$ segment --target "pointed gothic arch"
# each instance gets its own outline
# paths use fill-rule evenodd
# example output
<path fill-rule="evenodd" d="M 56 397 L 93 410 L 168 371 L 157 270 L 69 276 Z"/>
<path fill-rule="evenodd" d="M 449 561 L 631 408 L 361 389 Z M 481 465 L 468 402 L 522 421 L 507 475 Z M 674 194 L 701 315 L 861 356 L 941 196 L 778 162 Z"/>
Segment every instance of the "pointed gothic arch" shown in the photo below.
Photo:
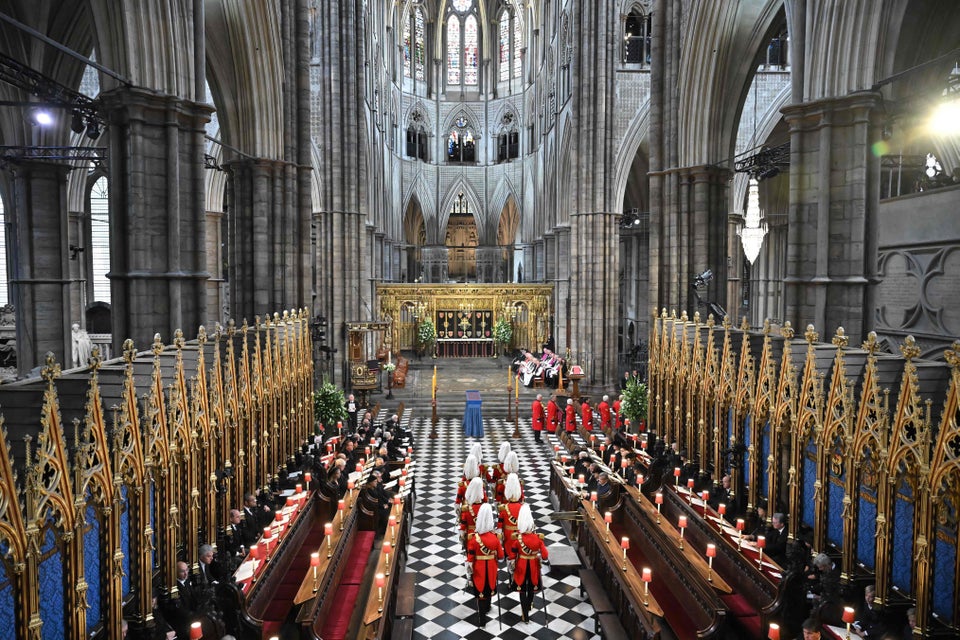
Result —
<path fill-rule="evenodd" d="M 648 139 L 650 104 L 647 100 L 632 120 L 626 132 L 616 159 L 614 195 L 616 197 L 614 211 L 623 211 L 626 191 L 629 180 L 631 176 L 637 154 L 639 153 L 643 144 Z"/>
<path fill-rule="evenodd" d="M 459 179 L 448 189 L 441 202 L 437 217 L 437 238 L 442 240 L 447 234 L 447 227 L 452 209 L 460 194 L 463 193 L 470 212 L 473 216 L 476 224 L 479 244 L 486 244 L 486 236 L 481 204 L 483 201 L 473 187 L 465 180 Z"/>

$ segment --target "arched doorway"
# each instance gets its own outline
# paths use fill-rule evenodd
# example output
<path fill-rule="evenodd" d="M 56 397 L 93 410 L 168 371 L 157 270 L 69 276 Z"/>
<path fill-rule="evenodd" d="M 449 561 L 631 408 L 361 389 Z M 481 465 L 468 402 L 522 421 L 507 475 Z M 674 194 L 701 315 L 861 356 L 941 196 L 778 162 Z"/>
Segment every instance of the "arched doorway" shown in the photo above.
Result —
<path fill-rule="evenodd" d="M 476 249 L 478 245 L 478 232 L 473 213 L 470 209 L 468 200 L 464 193 L 460 192 L 453 202 L 447 226 L 445 244 L 448 250 L 448 276 L 450 280 L 464 282 L 476 279 L 477 270 L 476 261 Z"/>

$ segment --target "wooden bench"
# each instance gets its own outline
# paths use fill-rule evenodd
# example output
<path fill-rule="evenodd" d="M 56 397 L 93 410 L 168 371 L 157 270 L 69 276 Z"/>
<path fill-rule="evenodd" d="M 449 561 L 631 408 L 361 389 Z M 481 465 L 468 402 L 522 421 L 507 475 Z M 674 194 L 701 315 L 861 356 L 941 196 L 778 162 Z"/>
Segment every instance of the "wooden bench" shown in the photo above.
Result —
<path fill-rule="evenodd" d="M 413 618 L 415 610 L 415 599 L 416 573 L 402 573 L 399 579 L 397 589 L 397 599 L 394 614 L 395 618 Z"/>
<path fill-rule="evenodd" d="M 414 624 L 414 620 L 411 618 L 404 618 L 402 619 L 397 619 L 393 622 L 393 626 L 391 634 L 391 640 L 411 640 L 413 636 Z"/>
<path fill-rule="evenodd" d="M 595 572 L 589 569 L 580 569 L 579 574 L 581 595 L 586 597 L 594 608 L 594 614 L 595 628 L 598 632 L 601 628 L 601 621 L 600 616 L 604 614 L 617 614 L 608 595 L 599 578 Z"/>
<path fill-rule="evenodd" d="M 628 640 L 628 636 L 624 627 L 615 613 L 604 613 L 597 616 L 597 623 L 596 630 L 603 640 Z"/>

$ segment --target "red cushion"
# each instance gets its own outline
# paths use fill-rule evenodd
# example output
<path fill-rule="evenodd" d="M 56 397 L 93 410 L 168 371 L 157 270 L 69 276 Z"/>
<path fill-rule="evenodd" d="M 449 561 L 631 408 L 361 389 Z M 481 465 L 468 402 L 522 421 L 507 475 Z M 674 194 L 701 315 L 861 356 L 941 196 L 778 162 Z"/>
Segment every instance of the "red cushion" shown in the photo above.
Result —
<path fill-rule="evenodd" d="M 738 618 L 745 617 L 757 616 L 758 612 L 753 608 L 742 594 L 736 592 L 731 594 L 720 596 L 722 600 L 732 615 Z"/>
<path fill-rule="evenodd" d="M 736 623 L 744 628 L 749 635 L 746 637 L 759 638 L 765 637 L 761 622 L 760 617 L 755 615 L 756 616 L 752 616 L 736 618 Z"/>

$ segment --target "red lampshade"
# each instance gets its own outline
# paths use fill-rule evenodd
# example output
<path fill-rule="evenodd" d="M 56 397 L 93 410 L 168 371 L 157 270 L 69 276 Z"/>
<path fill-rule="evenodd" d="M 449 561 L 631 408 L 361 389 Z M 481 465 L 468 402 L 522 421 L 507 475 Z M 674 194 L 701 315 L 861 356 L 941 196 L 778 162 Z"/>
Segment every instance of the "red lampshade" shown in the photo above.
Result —
<path fill-rule="evenodd" d="M 303 489 L 303 485 L 299 483 L 295 485 L 295 489 L 296 489 L 295 493 L 301 493 Z"/>
<path fill-rule="evenodd" d="M 691 489 L 693 489 L 695 484 L 695 482 L 693 478 L 689 478 L 687 482 L 687 487 Z"/>
<path fill-rule="evenodd" d="M 320 558 L 318 552 L 312 552 L 310 559 L 310 566 L 315 567 L 320 566 Z"/>
<path fill-rule="evenodd" d="M 393 501 L 394 505 L 400 505 L 401 503 L 401 497 L 399 496 L 394 496 L 394 497 Z"/>
<path fill-rule="evenodd" d="M 561 462 L 565 465 L 566 465 L 569 459 L 569 458 L 566 454 L 562 454 L 564 455 L 561 455 Z"/>
<path fill-rule="evenodd" d="M 378 573 L 375 577 L 375 583 L 378 588 L 383 588 L 385 585 L 385 577 L 383 573 Z"/>
<path fill-rule="evenodd" d="M 779 625 L 775 623 L 771 623 L 768 634 L 768 640 L 780 640 L 780 629 Z"/>
<path fill-rule="evenodd" d="M 412 455 L 414 451 L 414 448 L 411 446 L 409 446 L 407 452 L 408 450 L 408 454 Z"/>
<path fill-rule="evenodd" d="M 388 519 L 388 525 L 392 527 L 396 526 L 397 522 L 396 517 L 395 515 L 390 515 Z"/>
<path fill-rule="evenodd" d="M 591 435 L 590 438 L 591 443 L 594 443 L 596 439 L 596 437 L 595 435 Z"/>
<path fill-rule="evenodd" d="M 645 582 L 652 582 L 652 573 L 651 568 L 645 567 L 642 570 L 642 580 Z"/>
<path fill-rule="evenodd" d="M 407 457 L 405 457 L 404 462 L 407 466 L 408 465 L 411 463 L 411 459 L 408 455 Z"/>
<path fill-rule="evenodd" d="M 554 449 L 555 453 L 559 452 L 560 448 L 560 446 L 558 445 L 554 445 Z"/>
<path fill-rule="evenodd" d="M 384 540 L 382 547 L 384 553 L 390 553 L 392 548 L 391 544 L 389 540 Z"/>
<path fill-rule="evenodd" d="M 324 524 L 324 533 L 327 537 L 328 536 L 332 535 L 333 531 L 333 524 L 328 522 Z"/>
<path fill-rule="evenodd" d="M 400 479 L 399 477 L 398 483 L 399 487 L 403 488 L 405 486 L 406 482 L 405 478 L 401 477 Z"/>
<path fill-rule="evenodd" d="M 343 510 L 345 509 L 345 502 L 343 499 L 339 499 L 341 500 L 338 500 L 338 510 L 342 511 Z"/>
<path fill-rule="evenodd" d="M 337 422 L 337 427 L 338 429 L 342 429 L 342 422 L 340 421 Z"/>
<path fill-rule="evenodd" d="M 726 511 L 726 506 L 723 502 L 718 505 L 718 512 L 720 515 L 724 515 Z"/>
<path fill-rule="evenodd" d="M 269 540 L 271 538 L 271 534 L 272 530 L 270 526 L 267 526 L 263 528 L 263 537 L 265 540 Z"/>
<path fill-rule="evenodd" d="M 626 469 L 629 465 L 628 460 L 625 458 L 624 457 L 621 461 L 621 468 Z"/>
<path fill-rule="evenodd" d="M 612 513 L 608 511 L 606 513 L 605 511 L 604 519 L 607 524 L 612 523 Z"/>
<path fill-rule="evenodd" d="M 606 445 L 605 444 L 601 444 L 599 448 L 601 453 L 601 454 L 605 452 L 606 449 Z"/>
<path fill-rule="evenodd" d="M 201 622 L 192 622 L 190 628 L 190 640 L 200 640 L 203 636 L 203 634 Z"/>
<path fill-rule="evenodd" d="M 761 548 L 765 548 L 765 536 L 761 535 L 758 535 L 756 541 L 757 547 L 763 549 Z"/>
<path fill-rule="evenodd" d="M 681 474 L 681 468 L 679 467 L 675 467 L 674 470 L 673 474 L 675 477 L 679 477 Z"/>
<path fill-rule="evenodd" d="M 596 491 L 592 491 L 590 495 L 590 499 L 592 502 L 596 502 L 598 498 L 597 493 Z"/>
<path fill-rule="evenodd" d="M 401 475 L 405 478 L 408 474 L 408 470 L 407 468 L 403 468 L 401 471 Z"/>
<path fill-rule="evenodd" d="M 678 527 L 681 528 L 685 528 L 689 525 L 688 524 L 687 516 L 681 514 L 678 518 Z"/>
<path fill-rule="evenodd" d="M 851 624 L 855 621 L 855 612 L 854 608 L 848 606 L 844 608 L 842 619 L 844 623 Z"/>
<path fill-rule="evenodd" d="M 736 528 L 739 532 L 740 531 L 744 530 L 745 526 L 745 521 L 742 519 L 737 519 L 736 524 Z"/>
<path fill-rule="evenodd" d="M 574 471 L 574 467 L 573 466 L 569 466 L 567 470 L 570 475 L 572 476 Z"/>
<path fill-rule="evenodd" d="M 646 451 L 648 444 L 647 440 L 642 440 L 641 443 L 641 448 Z"/>
<path fill-rule="evenodd" d="M 371 450 L 369 446 L 366 446 L 364 450 L 365 455 L 369 457 L 370 453 Z"/>
<path fill-rule="evenodd" d="M 352 490 L 351 491 L 355 488 L 355 484 L 354 481 L 350 480 L 348 480 L 347 487 L 348 485 L 348 490 Z"/>
<path fill-rule="evenodd" d="M 286 499 L 286 506 L 288 507 L 292 507 L 294 502 L 292 496 L 288 496 Z"/>
<path fill-rule="evenodd" d="M 260 558 L 260 553 L 261 549 L 256 543 L 252 543 L 250 547 L 250 553 L 252 558 L 259 560 Z"/>
<path fill-rule="evenodd" d="M 707 545 L 706 552 L 706 556 L 709 557 L 716 557 L 716 548 L 715 544 L 712 544 L 712 543 Z"/>
<path fill-rule="evenodd" d="M 709 501 L 709 491 L 703 491 L 701 495 L 702 499 L 705 503 Z"/>
<path fill-rule="evenodd" d="M 583 474 L 579 474 L 578 477 L 578 482 L 581 484 L 583 484 L 585 480 Z"/>
<path fill-rule="evenodd" d="M 326 447 L 327 453 L 331 453 L 333 447 L 331 443 L 327 443 Z"/>
<path fill-rule="evenodd" d="M 363 469 L 363 465 L 359 463 L 357 463 L 355 469 L 356 472 L 361 473 Z"/>
<path fill-rule="evenodd" d="M 622 549 L 627 550 L 630 548 L 630 544 L 629 539 L 628 537 L 622 537 L 621 541 L 621 545 L 620 545 Z"/>
<path fill-rule="evenodd" d="M 364 458 L 359 458 L 358 461 L 358 463 L 362 466 L 360 467 L 365 466 L 366 462 L 366 459 Z"/>
<path fill-rule="evenodd" d="M 305 482 L 309 484 L 312 480 L 312 475 L 309 471 L 304 474 L 304 478 Z"/>
<path fill-rule="evenodd" d="M 663 494 L 661 493 L 656 493 L 655 496 L 655 503 L 659 505 L 664 503 L 663 502 Z"/>
<path fill-rule="evenodd" d="M 644 478 L 643 474 L 638 474 L 637 477 L 637 483 L 638 487 L 644 482 Z"/>
<path fill-rule="evenodd" d="M 282 519 L 282 512 L 279 511 L 275 513 L 275 520 L 276 522 L 280 522 Z"/>

